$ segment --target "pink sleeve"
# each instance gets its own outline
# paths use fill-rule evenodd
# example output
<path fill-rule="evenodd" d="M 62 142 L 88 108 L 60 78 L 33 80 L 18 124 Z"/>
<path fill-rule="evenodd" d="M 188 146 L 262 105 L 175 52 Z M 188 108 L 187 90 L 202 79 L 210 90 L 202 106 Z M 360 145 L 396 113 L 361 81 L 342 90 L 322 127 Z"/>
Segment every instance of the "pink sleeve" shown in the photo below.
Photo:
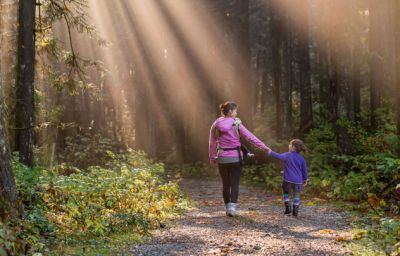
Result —
<path fill-rule="evenodd" d="M 262 150 L 268 151 L 268 147 L 253 134 L 248 130 L 247 129 L 244 125 L 240 124 L 240 126 L 239 127 L 241 136 L 245 138 L 248 141 L 254 145 Z"/>
<path fill-rule="evenodd" d="M 209 155 L 210 161 L 212 161 L 216 159 L 216 151 L 215 153 L 216 148 L 216 144 L 217 142 L 215 136 L 216 122 L 214 122 L 212 126 L 211 126 L 209 138 Z"/>

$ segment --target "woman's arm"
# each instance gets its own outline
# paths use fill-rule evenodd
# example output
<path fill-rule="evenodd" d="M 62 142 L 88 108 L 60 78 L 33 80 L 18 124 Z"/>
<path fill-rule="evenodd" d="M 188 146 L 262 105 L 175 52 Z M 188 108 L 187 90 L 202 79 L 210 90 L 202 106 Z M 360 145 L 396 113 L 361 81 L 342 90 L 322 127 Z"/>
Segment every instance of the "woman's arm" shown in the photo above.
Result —
<path fill-rule="evenodd" d="M 212 125 L 210 130 L 209 139 L 209 155 L 210 163 L 214 162 L 216 158 L 216 146 L 217 140 L 215 136 L 216 122 L 216 120 Z"/>
<path fill-rule="evenodd" d="M 254 145 L 262 150 L 267 151 L 270 149 L 260 140 L 253 134 L 248 130 L 247 129 L 243 124 L 240 124 L 239 127 L 241 136 L 242 136 L 248 141 Z"/>

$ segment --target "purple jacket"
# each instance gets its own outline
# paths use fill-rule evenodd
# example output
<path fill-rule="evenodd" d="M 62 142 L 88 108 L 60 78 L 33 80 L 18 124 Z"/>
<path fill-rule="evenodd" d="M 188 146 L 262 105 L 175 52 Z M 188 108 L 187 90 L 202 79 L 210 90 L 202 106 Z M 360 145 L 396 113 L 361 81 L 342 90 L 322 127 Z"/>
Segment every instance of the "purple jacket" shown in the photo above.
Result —
<path fill-rule="evenodd" d="M 228 117 L 220 117 L 213 123 L 210 130 L 209 143 L 209 155 L 210 161 L 214 161 L 218 157 L 239 157 L 238 152 L 235 150 L 221 152 L 217 157 L 216 152 L 216 147 L 218 142 L 218 148 L 232 148 L 237 147 L 241 145 L 239 136 L 238 136 L 233 125 L 234 123 L 234 118 Z M 268 147 L 254 135 L 241 124 L 239 126 L 241 136 L 254 145 L 259 148 L 266 151 L 268 150 Z M 215 130 L 218 129 L 219 133 L 219 137 L 217 139 L 215 136 Z"/>
<path fill-rule="evenodd" d="M 288 152 L 281 154 L 279 154 L 271 150 L 268 154 L 273 157 L 281 160 L 284 161 L 284 172 L 283 177 L 284 181 L 291 182 L 289 183 L 301 184 L 307 180 L 308 178 L 308 173 L 306 164 L 305 160 L 302 155 L 296 152 Z"/>

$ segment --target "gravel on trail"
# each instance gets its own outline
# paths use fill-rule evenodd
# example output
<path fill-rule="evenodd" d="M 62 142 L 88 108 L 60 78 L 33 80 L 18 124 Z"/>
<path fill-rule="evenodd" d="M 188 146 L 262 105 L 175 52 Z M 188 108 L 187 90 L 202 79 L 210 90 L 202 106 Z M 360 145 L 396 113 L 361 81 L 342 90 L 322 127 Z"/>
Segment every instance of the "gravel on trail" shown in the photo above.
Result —
<path fill-rule="evenodd" d="M 300 207 L 299 217 L 285 216 L 283 212 L 283 207 L 280 196 L 267 193 L 261 189 L 241 185 L 238 204 L 240 216 L 232 218 L 225 216 L 225 209 L 222 198 L 222 186 L 219 181 L 205 180 L 182 180 L 181 187 L 195 203 L 196 208 L 187 212 L 164 228 L 153 232 L 154 236 L 149 243 L 132 246 L 128 252 L 132 255 L 160 256 L 169 255 L 275 255 L 353 255 L 341 240 L 345 240 L 350 234 L 345 231 L 349 228 L 346 220 L 347 216 L 346 212 L 338 212 L 328 206 L 309 203 L 305 199 Z"/>

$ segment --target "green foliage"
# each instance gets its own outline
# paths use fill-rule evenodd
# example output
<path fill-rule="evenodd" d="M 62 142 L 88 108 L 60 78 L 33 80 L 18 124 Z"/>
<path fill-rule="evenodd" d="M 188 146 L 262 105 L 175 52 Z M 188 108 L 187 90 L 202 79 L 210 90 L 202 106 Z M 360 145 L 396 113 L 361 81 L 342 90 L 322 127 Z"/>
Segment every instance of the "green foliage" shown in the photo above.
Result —
<path fill-rule="evenodd" d="M 353 235 L 353 241 L 350 245 L 354 251 L 356 251 L 355 255 L 400 255 L 400 220 L 391 218 L 382 218 L 372 224 L 355 224 L 352 231 Z"/>
<path fill-rule="evenodd" d="M 11 255 L 18 255 L 24 251 L 35 252 L 43 252 L 51 243 L 75 244 L 79 241 L 86 241 L 101 236 L 109 235 L 117 232 L 134 230 L 136 234 L 146 235 L 151 228 L 159 227 L 160 223 L 173 216 L 182 206 L 183 200 L 182 195 L 176 182 L 166 181 L 162 178 L 164 171 L 164 164 L 154 163 L 148 159 L 144 153 L 140 152 L 129 151 L 124 154 L 116 154 L 111 151 L 106 151 L 109 160 L 103 167 L 92 166 L 85 170 L 81 170 L 65 163 L 50 170 L 38 168 L 30 169 L 14 160 L 14 170 L 18 189 L 24 214 L 21 219 L 10 219 L 8 223 L 0 224 L 0 239 L 5 243 L 0 243 L 0 253 L 4 251 Z"/>
<path fill-rule="evenodd" d="M 213 166 L 200 162 L 195 162 L 197 163 L 189 164 L 185 164 L 177 166 L 173 168 L 176 174 L 182 177 L 187 178 L 215 178 L 219 176 L 218 172 L 218 168 L 217 165 Z"/>
<path fill-rule="evenodd" d="M 243 175 L 246 182 L 255 183 L 259 183 L 264 185 L 268 191 L 273 191 L 278 192 L 281 187 L 282 181 L 282 170 L 280 165 L 270 164 L 263 165 L 244 165 L 244 171 Z"/>
<path fill-rule="evenodd" d="M 323 125 L 311 131 L 305 140 L 310 150 L 309 156 L 307 160 L 310 171 L 310 184 L 315 190 L 324 191 L 329 198 L 363 202 L 368 203 L 370 207 L 376 211 L 378 207 L 398 213 L 399 209 L 396 205 L 395 187 L 398 183 L 399 179 L 400 161 L 395 155 L 397 142 L 397 137 L 393 134 L 389 132 L 379 132 L 375 134 L 370 134 L 359 127 L 354 127 L 346 121 L 340 120 L 336 125 L 330 124 Z M 333 131 L 340 126 L 341 132 L 346 135 L 347 154 L 340 153 L 339 146 L 336 142 L 340 139 L 339 136 L 345 136 Z"/>
<path fill-rule="evenodd" d="M 387 218 L 383 218 L 380 222 L 377 227 L 373 226 L 368 230 L 369 236 L 374 240 L 379 242 L 381 248 L 385 248 L 385 252 L 391 255 L 395 254 L 400 255 L 400 220 L 398 220 Z"/>
<path fill-rule="evenodd" d="M 0 256 L 15 255 L 17 255 L 24 251 L 25 247 L 25 243 L 22 239 L 18 237 L 18 229 L 16 226 L 12 227 L 1 222 L 0 223 Z"/>
<path fill-rule="evenodd" d="M 113 160 L 114 153 L 109 152 L 118 152 L 119 148 L 116 142 L 110 139 L 105 138 L 98 134 L 90 136 L 89 134 L 76 134 L 75 136 L 66 138 L 65 141 L 66 146 L 63 150 L 62 154 L 59 155 L 60 161 L 68 163 L 73 166 L 80 168 L 86 168 L 93 165 L 104 166 L 108 162 Z"/>

